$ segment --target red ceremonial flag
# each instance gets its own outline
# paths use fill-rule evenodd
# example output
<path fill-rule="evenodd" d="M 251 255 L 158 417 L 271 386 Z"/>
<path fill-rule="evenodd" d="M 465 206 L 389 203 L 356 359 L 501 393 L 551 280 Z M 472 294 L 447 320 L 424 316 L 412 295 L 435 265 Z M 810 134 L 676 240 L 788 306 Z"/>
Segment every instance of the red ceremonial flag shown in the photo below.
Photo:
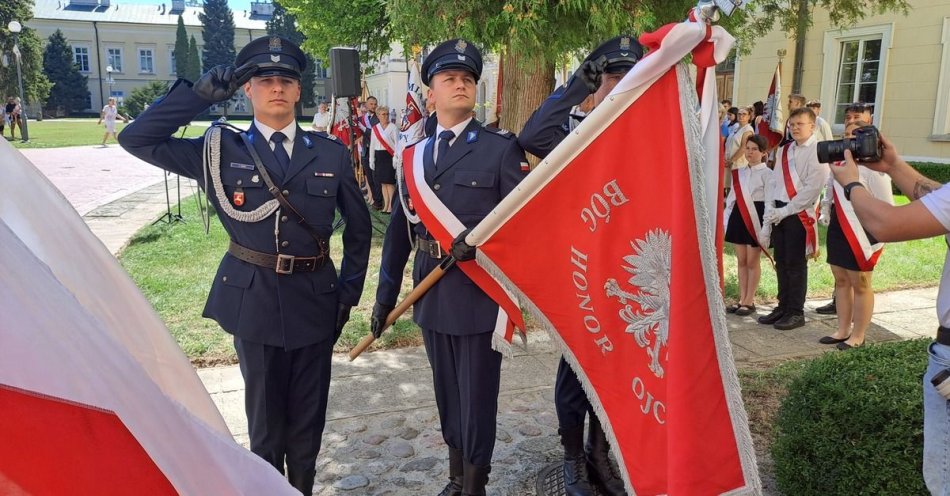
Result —
<path fill-rule="evenodd" d="M 700 55 L 711 43 L 716 61 L 724 60 L 734 40 L 722 28 L 688 21 L 640 38 L 645 45 L 656 47 L 630 71 L 609 96 L 466 239 L 479 247 L 476 261 L 518 297 L 521 304 L 549 329 L 585 388 L 614 448 L 629 493 L 638 495 L 757 494 L 762 490 L 730 345 L 718 275 L 714 224 L 721 198 L 707 193 L 718 181 L 718 148 L 704 145 L 716 141 L 716 89 L 704 77 L 702 104 L 685 66 L 676 64 L 687 54 Z"/>
<path fill-rule="evenodd" d="M 0 184 L 0 374 L 0 494 L 76 494 L 299 495 L 273 467 L 236 443 L 190 364 L 139 290 L 58 190 L 10 144 L 0 140 L 0 153 L 9 165 Z"/>
<path fill-rule="evenodd" d="M 758 133 L 766 138 L 770 149 L 776 147 L 781 142 L 785 135 L 784 124 L 784 114 L 781 97 L 781 62 L 779 62 L 774 73 L 765 105 L 763 117 L 758 126 Z"/>

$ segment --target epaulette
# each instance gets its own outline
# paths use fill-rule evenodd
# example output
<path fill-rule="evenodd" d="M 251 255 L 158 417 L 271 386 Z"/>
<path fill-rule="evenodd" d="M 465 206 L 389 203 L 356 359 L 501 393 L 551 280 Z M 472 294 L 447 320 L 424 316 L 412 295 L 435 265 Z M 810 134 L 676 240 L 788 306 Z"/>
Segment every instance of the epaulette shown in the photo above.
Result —
<path fill-rule="evenodd" d="M 506 129 L 495 128 L 491 128 L 485 127 L 487 128 L 482 128 L 487 131 L 491 134 L 499 136 L 509 140 L 515 138 L 515 134 L 510 131 Z"/>
<path fill-rule="evenodd" d="M 306 130 L 306 133 L 315 137 L 318 137 L 329 141 L 335 144 L 340 146 L 344 146 L 341 140 L 336 136 L 330 133 L 320 133 L 313 131 Z"/>

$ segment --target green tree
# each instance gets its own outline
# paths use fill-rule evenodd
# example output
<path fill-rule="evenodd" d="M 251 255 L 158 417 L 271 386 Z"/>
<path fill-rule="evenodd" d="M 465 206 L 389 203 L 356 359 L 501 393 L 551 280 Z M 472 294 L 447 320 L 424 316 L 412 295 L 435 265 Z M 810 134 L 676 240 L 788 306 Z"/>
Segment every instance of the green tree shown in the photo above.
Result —
<path fill-rule="evenodd" d="M 203 26 L 202 35 L 203 39 L 202 62 L 202 72 L 206 72 L 217 65 L 230 65 L 234 63 L 236 55 L 234 43 L 235 26 L 232 12 L 227 4 L 227 0 L 206 0 L 203 5 L 203 11 L 198 14 Z"/>
<path fill-rule="evenodd" d="M 279 3 L 275 1 L 273 15 L 266 25 L 268 35 L 280 35 L 299 45 L 304 46 L 305 36 L 298 29 L 295 16 Z M 297 105 L 297 111 L 298 115 L 302 113 L 302 106 L 315 106 L 315 97 L 314 93 L 315 81 L 314 69 L 316 64 L 313 57 L 307 52 L 307 70 L 302 74 L 301 83 L 301 100 Z"/>
<path fill-rule="evenodd" d="M 19 95 L 19 90 L 16 61 L 13 55 L 14 37 L 7 28 L 10 21 L 17 20 L 23 27 L 18 37 L 18 45 L 21 55 L 21 65 L 23 85 L 27 103 L 45 102 L 53 85 L 43 73 L 42 43 L 34 30 L 27 27 L 26 23 L 33 17 L 33 0 L 5 0 L 0 3 L 0 53 L 9 62 L 5 65 L 0 64 L 0 96 Z"/>
<path fill-rule="evenodd" d="M 189 51 L 189 44 L 188 37 L 183 20 L 182 16 L 179 14 L 176 35 L 176 39 L 174 51 L 176 75 L 180 78 L 188 79 L 194 81 L 193 79 L 189 79 L 187 72 L 190 66 Z"/>
<path fill-rule="evenodd" d="M 46 105 L 54 108 L 63 107 L 67 114 L 77 110 L 85 109 L 87 100 L 89 96 L 88 85 L 88 78 L 80 73 L 79 69 L 75 62 L 72 48 L 61 31 L 58 29 L 49 37 L 47 45 L 44 50 L 43 61 L 44 72 L 53 84 Z"/>
<path fill-rule="evenodd" d="M 167 92 L 168 88 L 168 84 L 164 81 L 151 81 L 144 86 L 138 87 L 132 90 L 129 96 L 124 99 L 124 104 L 125 110 L 129 115 L 134 117 L 138 115 L 143 111 L 146 104 L 150 104 Z"/>
<path fill-rule="evenodd" d="M 329 48 L 337 46 L 346 46 L 359 47 L 361 60 L 370 60 L 389 53 L 391 40 L 390 27 L 387 16 L 389 8 L 387 4 L 378 0 L 321 0 L 319 9 L 313 8 L 309 0 L 281 0 L 281 4 L 296 18 L 299 27 L 305 36 L 304 46 L 306 50 L 328 66 Z"/>
<path fill-rule="evenodd" d="M 193 34 L 190 38 L 188 52 L 188 56 L 187 60 L 188 64 L 185 77 L 188 81 L 195 82 L 200 76 L 202 72 L 201 69 L 201 62 L 195 38 Z"/>

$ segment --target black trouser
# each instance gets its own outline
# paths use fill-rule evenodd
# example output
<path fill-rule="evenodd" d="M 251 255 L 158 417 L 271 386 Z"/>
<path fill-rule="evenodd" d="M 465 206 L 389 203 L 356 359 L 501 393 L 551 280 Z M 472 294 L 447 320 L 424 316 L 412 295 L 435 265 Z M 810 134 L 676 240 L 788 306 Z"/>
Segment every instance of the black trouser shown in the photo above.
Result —
<path fill-rule="evenodd" d="M 289 351 L 282 348 L 245 341 L 235 336 L 234 342 L 246 388 L 245 408 L 247 413 L 251 451 L 272 465 L 283 474 L 285 462 L 290 481 L 313 481 L 316 459 L 320 449 L 325 420 L 331 370 L 332 340 Z"/>
<path fill-rule="evenodd" d="M 778 283 L 778 307 L 786 313 L 802 315 L 805 301 L 807 284 L 806 245 L 806 232 L 800 219 L 796 213 L 790 215 L 773 227 L 771 239 L 774 249 L 776 274 Z"/>
<path fill-rule="evenodd" d="M 432 370 L 436 401 L 439 412 L 443 438 L 449 447 L 462 450 L 464 460 L 476 466 L 490 466 L 495 441 L 497 409 L 502 355 L 491 348 L 492 332 L 463 336 L 448 335 L 428 329 L 422 329 L 426 351 Z"/>
<path fill-rule="evenodd" d="M 558 418 L 559 428 L 568 429 L 581 426 L 585 423 L 586 415 L 593 414 L 591 404 L 576 375 L 564 358 L 562 356 L 558 368 L 555 387 L 555 405 Z"/>
<path fill-rule="evenodd" d="M 366 179 L 367 185 L 372 193 L 375 207 L 383 208 L 382 192 L 380 183 L 376 179 L 374 171 L 369 166 L 370 159 L 369 154 L 370 152 L 367 146 L 364 150 L 363 172 Z"/>

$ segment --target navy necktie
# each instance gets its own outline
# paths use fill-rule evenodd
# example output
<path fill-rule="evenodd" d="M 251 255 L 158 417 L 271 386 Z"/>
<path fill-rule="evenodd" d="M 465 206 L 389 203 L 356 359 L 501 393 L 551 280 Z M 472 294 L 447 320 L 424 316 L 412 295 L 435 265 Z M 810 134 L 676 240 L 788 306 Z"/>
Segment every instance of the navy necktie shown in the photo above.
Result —
<path fill-rule="evenodd" d="M 439 133 L 438 154 L 435 163 L 437 170 L 438 168 L 439 162 L 443 160 L 448 150 L 450 144 L 449 142 L 455 137 L 455 133 L 450 130 L 446 130 Z"/>
<path fill-rule="evenodd" d="M 270 139 L 275 145 L 273 151 L 282 172 L 286 173 L 290 166 L 290 158 L 282 142 L 287 138 L 285 134 L 281 132 L 274 132 Z"/>

